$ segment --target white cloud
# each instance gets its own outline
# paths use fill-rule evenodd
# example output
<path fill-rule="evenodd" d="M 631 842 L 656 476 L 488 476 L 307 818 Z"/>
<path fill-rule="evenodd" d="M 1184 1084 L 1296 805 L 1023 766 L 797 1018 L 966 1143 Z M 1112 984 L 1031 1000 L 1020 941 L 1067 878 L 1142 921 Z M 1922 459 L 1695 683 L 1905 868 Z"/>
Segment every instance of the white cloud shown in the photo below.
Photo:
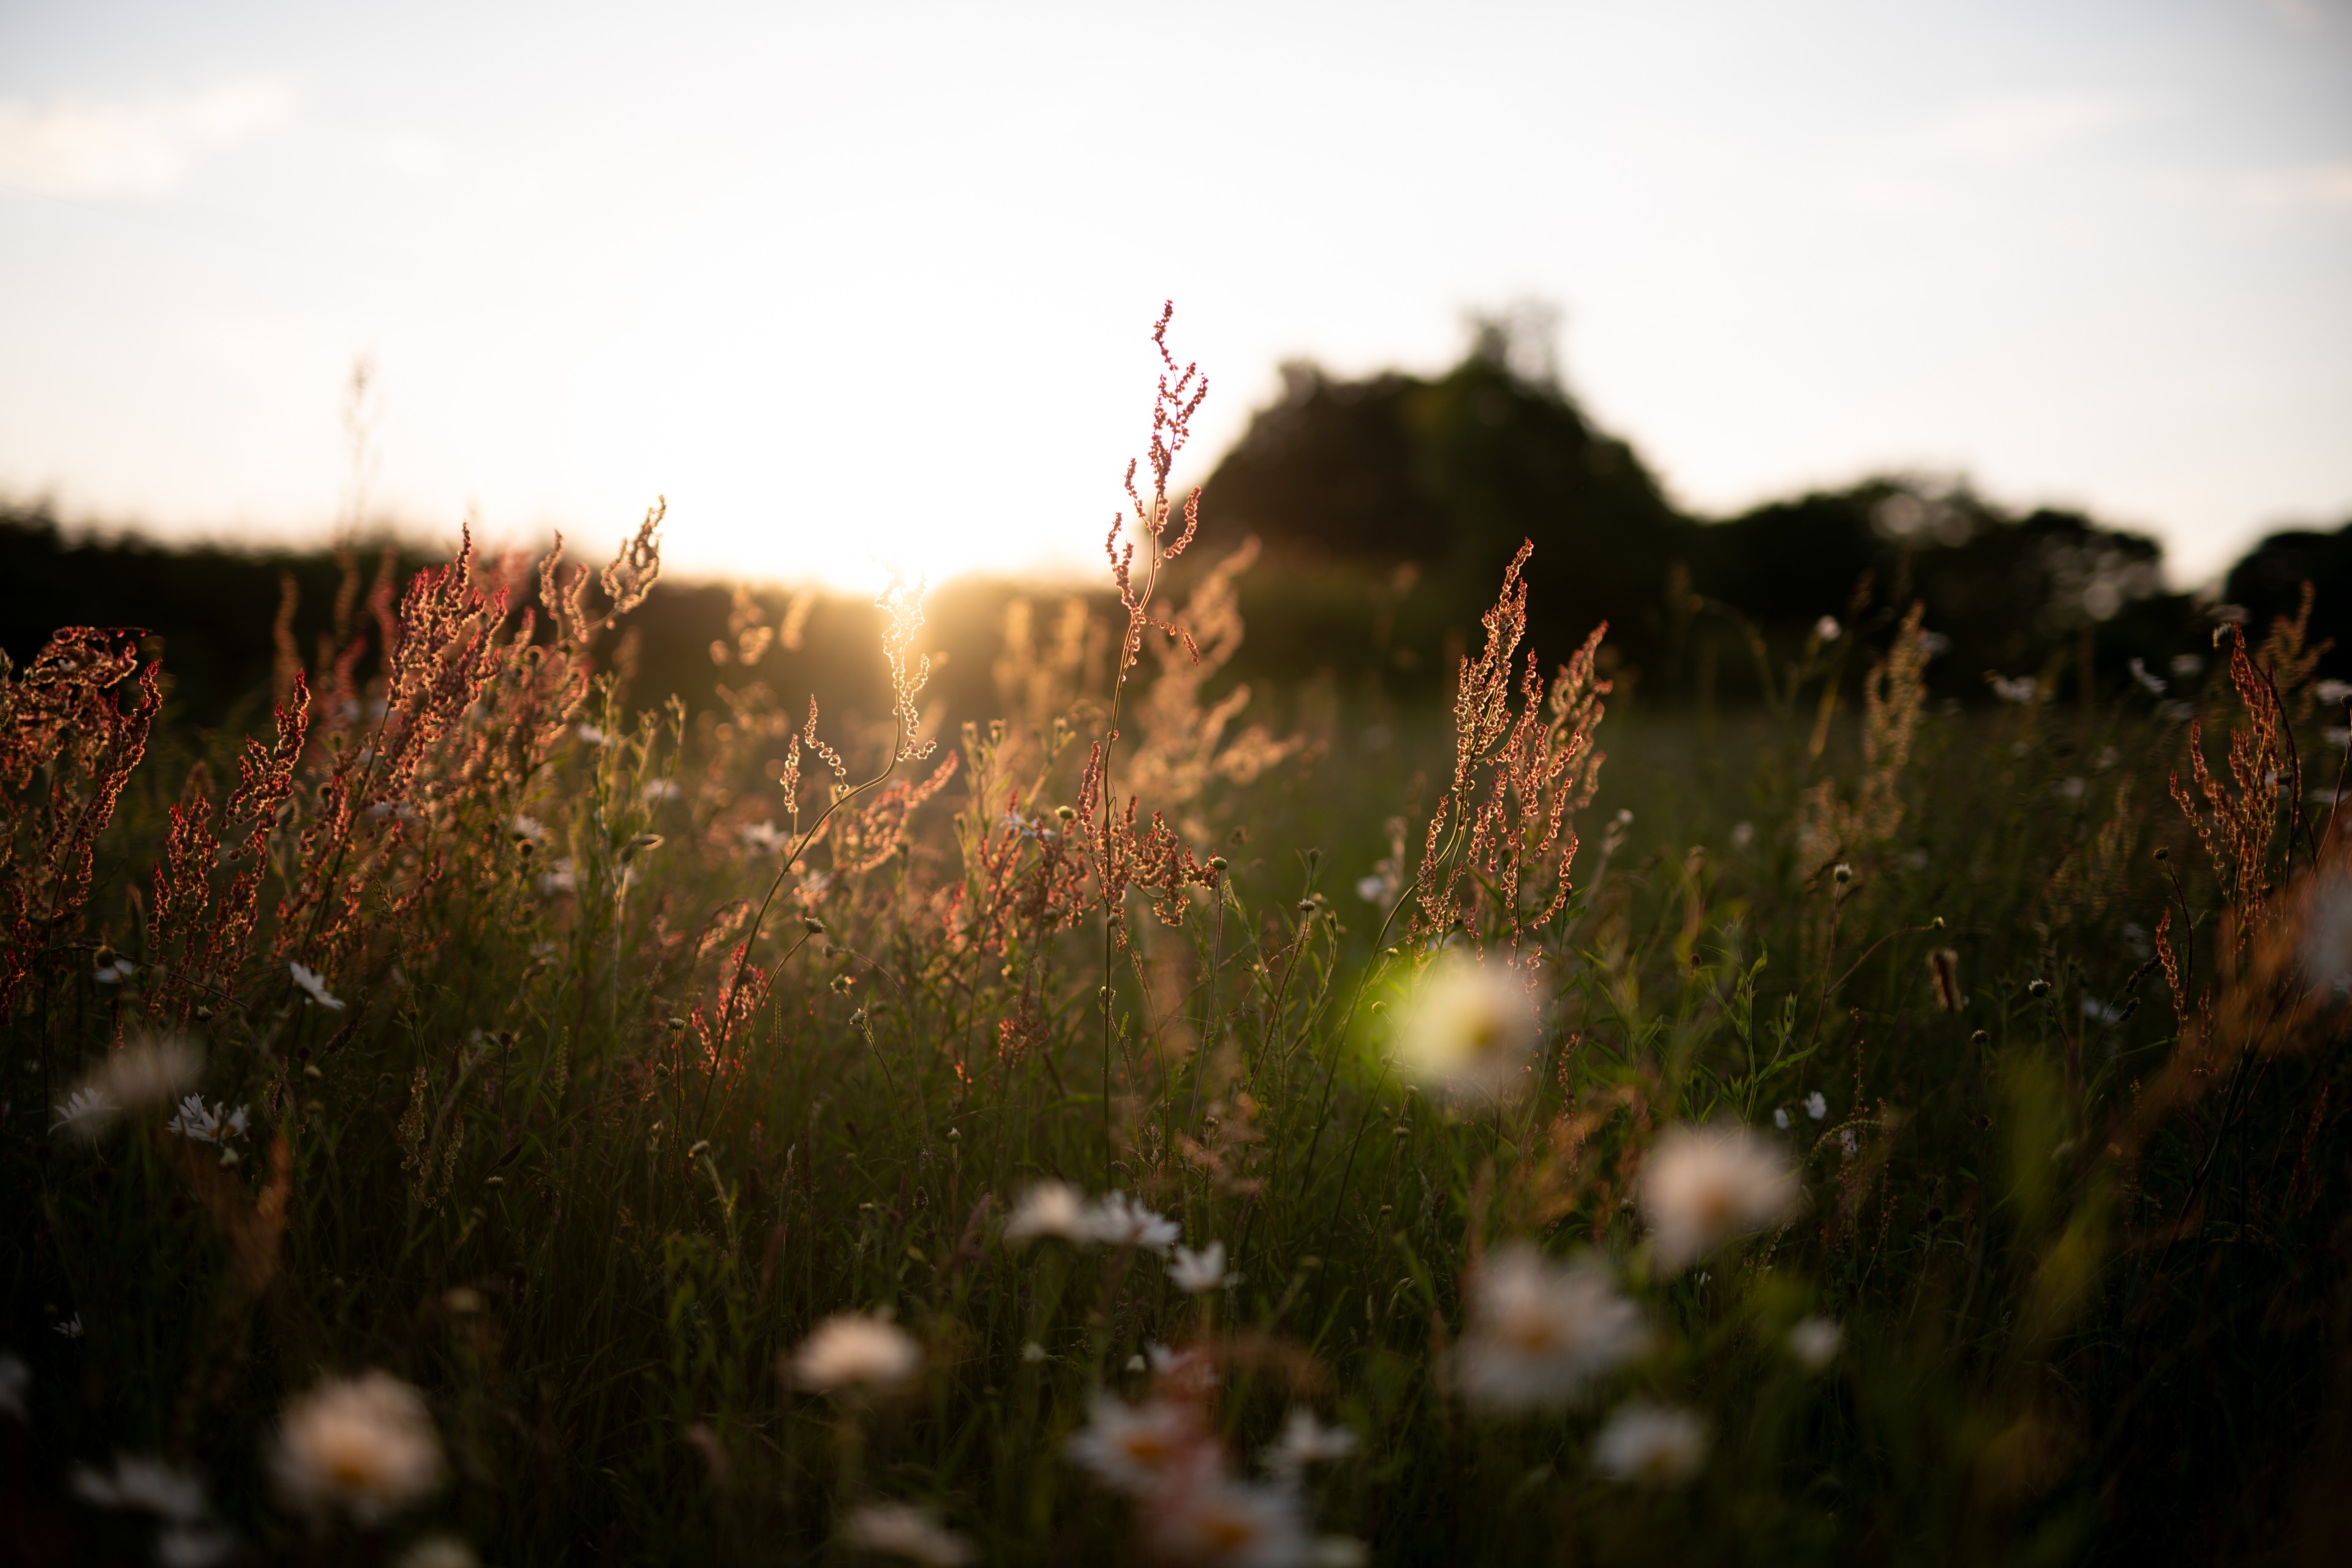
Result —
<path fill-rule="evenodd" d="M 2136 116 L 2136 107 L 2123 99 L 2099 94 L 2064 93 L 2004 100 L 1977 104 L 1948 119 L 1938 127 L 1935 140 L 1947 152 L 1986 161 L 2011 162 L 2043 156 L 2080 142 Z"/>
<path fill-rule="evenodd" d="M 43 106 L 0 99 L 0 183 L 51 195 L 83 197 L 159 194 L 171 188 L 202 153 L 235 145 L 283 123 L 292 113 L 292 94 L 279 83 L 253 81 L 225 84 L 189 97 L 128 105 L 58 100 Z"/>
<path fill-rule="evenodd" d="M 2246 199 L 2259 205 L 2327 207 L 2352 210 L 2352 160 L 2306 165 L 2302 167 L 2249 173 L 2240 178 L 2239 188 Z"/>

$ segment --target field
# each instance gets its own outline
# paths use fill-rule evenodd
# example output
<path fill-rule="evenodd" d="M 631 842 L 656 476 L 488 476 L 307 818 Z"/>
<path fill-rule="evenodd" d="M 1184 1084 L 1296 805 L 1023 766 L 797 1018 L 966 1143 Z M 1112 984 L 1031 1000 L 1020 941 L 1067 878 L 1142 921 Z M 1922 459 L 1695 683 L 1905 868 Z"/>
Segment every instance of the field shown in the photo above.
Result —
<path fill-rule="evenodd" d="M 2236 626 L 2122 689 L 2043 679 L 1969 708 L 1926 695 L 1931 645 L 1906 604 L 1879 604 L 1767 664 L 1767 700 L 1717 713 L 1626 701 L 1586 647 L 1528 648 L 1511 577 L 1434 707 L 1343 683 L 1252 691 L 1216 679 L 1240 643 L 1235 545 L 1203 520 L 1181 604 L 1158 584 L 1193 521 L 1165 483 L 1187 405 L 1164 392 L 1108 621 L 1049 599 L 1009 607 L 986 713 L 927 708 L 919 594 L 894 590 L 873 660 L 893 696 L 864 711 L 746 681 L 713 713 L 625 710 L 608 653 L 659 565 L 656 517 L 604 572 L 469 554 L 369 603 L 355 584 L 317 658 L 290 655 L 256 735 L 166 726 L 133 637 L 69 633 L 0 686 L 6 1107 L 0 1114 L 0 1512 L 16 1561 L 1384 1563 L 2322 1561 L 2350 1527 L 2342 1016 L 2352 984 L 2352 848 L 2333 832 L 2343 693 L 2315 680 L 2299 622 Z M 742 666 L 787 628 L 751 610 L 718 655 Z"/>

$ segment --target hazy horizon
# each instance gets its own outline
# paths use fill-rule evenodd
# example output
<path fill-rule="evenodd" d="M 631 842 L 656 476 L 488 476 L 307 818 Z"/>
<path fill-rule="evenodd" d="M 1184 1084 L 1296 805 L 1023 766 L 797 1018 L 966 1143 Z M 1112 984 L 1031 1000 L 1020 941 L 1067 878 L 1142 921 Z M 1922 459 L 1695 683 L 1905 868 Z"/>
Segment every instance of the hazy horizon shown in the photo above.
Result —
<path fill-rule="evenodd" d="M 0 13 L 0 492 L 162 537 L 315 537 L 345 500 L 341 386 L 355 354 L 378 366 L 376 504 L 436 540 L 472 511 L 493 539 L 562 531 L 593 553 L 666 492 L 677 570 L 864 586 L 889 559 L 933 575 L 1090 569 L 1149 408 L 1150 319 L 1173 296 L 1176 346 L 1213 378 L 1191 468 L 1199 476 L 1300 356 L 1343 374 L 1443 368 L 1461 353 L 1465 313 L 1534 300 L 1559 308 L 1565 382 L 1600 423 L 1635 444 L 1680 504 L 1708 515 L 1889 469 L 1962 474 L 1998 504 L 2069 506 L 2164 541 L 2177 583 L 2202 582 L 2264 531 L 2352 516 L 2352 8 L 2310 0 L 2179 0 L 2156 5 L 1552 8 L 1211 7 L 1181 16 L 1057 7 L 803 13 L 411 7 L 392 17 L 246 4 L 195 16 L 146 3 Z"/>

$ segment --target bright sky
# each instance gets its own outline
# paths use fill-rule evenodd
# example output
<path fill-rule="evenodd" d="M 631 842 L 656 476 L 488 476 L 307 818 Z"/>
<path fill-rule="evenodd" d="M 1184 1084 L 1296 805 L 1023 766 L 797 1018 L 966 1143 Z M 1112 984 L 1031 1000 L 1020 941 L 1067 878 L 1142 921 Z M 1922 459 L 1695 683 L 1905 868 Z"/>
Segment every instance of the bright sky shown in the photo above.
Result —
<path fill-rule="evenodd" d="M 1893 466 L 1966 471 L 2000 500 L 2075 504 L 2167 539 L 2183 581 L 2210 573 L 2265 526 L 2352 516 L 2352 6 L 2340 0 L 1673 0 L 1581 5 L 212 5 L 0 3 L 0 493 L 53 495 L 69 515 L 245 539 L 320 531 L 345 489 L 340 387 L 358 353 L 379 367 L 378 502 L 437 531 L 470 511 L 509 539 L 554 524 L 606 549 L 657 491 L 670 497 L 675 564 L 860 585 L 894 561 L 931 574 L 1093 560 L 1150 407 L 1149 325 L 1165 296 L 1179 301 L 1175 342 L 1214 379 L 1196 451 L 1202 470 L 1297 354 L 1348 371 L 1449 363 L 1468 310 L 1536 298 L 1559 306 L 1569 382 L 1602 420 L 1634 440 L 1685 504 L 1716 510 Z"/>

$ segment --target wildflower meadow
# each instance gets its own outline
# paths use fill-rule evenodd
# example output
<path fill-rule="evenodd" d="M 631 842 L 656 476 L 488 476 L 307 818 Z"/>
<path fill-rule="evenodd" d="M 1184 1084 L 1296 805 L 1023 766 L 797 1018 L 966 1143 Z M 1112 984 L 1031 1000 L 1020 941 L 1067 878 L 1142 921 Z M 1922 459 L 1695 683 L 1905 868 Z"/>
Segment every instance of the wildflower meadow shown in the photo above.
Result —
<path fill-rule="evenodd" d="M 276 689 L 251 726 L 176 727 L 136 631 L 70 626 L 0 682 L 0 1538 L 19 1563 L 786 1563 L 1301 1564 L 2333 1561 L 2352 1523 L 2345 1027 L 2352 997 L 2352 841 L 2336 833 L 2346 689 L 2320 679 L 2305 618 L 2219 623 L 2157 674 L 2011 673 L 1970 705 L 1928 698 L 1937 637 L 1913 602 L 1875 595 L 1760 658 L 1761 700 L 1701 715 L 1619 688 L 1607 639 L 1532 647 L 1523 548 L 1430 703 L 1363 681 L 1295 689 L 1231 679 L 1254 547 L 1171 484 L 1207 384 L 1165 345 L 1102 595 L 1007 604 L 985 711 L 934 701 L 921 587 L 894 586 L 857 695 L 772 689 L 751 672 L 782 620 L 740 595 L 718 709 L 627 706 L 627 626 L 660 572 L 660 506 L 603 568 L 475 550 L 411 576 L 353 574 L 315 654 L 283 635 Z"/>

